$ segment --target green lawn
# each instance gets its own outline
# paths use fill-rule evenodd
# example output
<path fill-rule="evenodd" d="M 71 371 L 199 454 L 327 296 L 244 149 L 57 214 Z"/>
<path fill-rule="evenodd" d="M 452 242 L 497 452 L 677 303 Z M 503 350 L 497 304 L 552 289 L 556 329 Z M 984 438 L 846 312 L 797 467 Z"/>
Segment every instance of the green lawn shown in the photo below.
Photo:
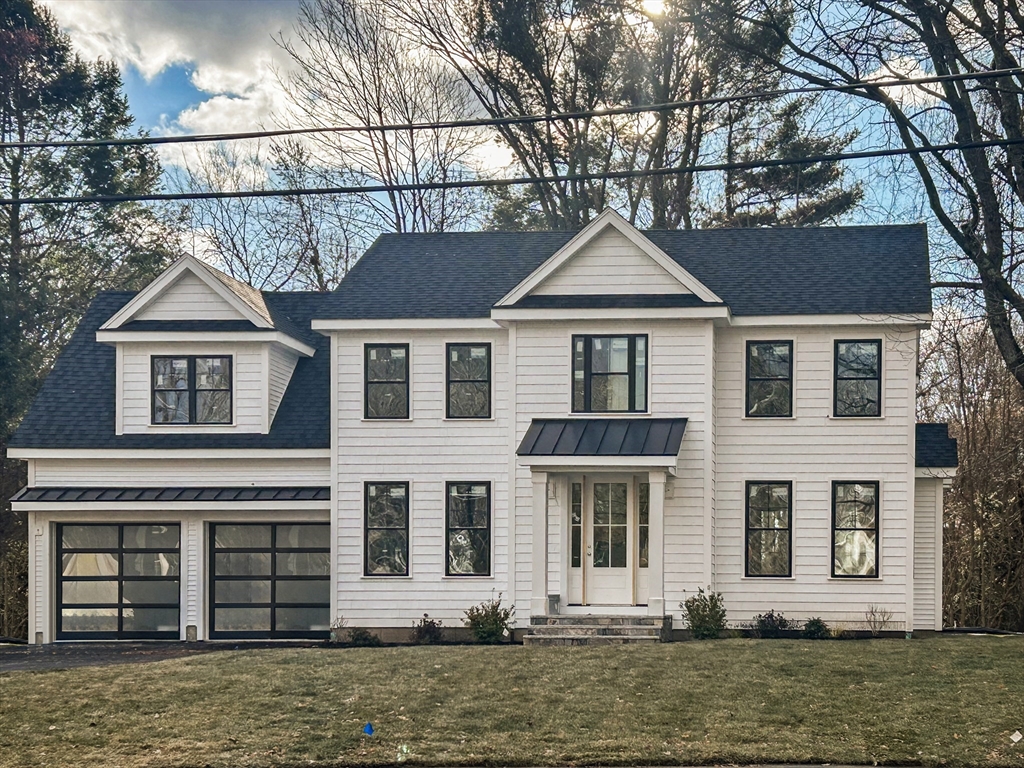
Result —
<path fill-rule="evenodd" d="M 0 675 L 0 766 L 261 766 L 414 764 L 419 765 L 599 765 L 785 762 L 1007 766 L 1024 766 L 1024 741 L 1014 746 L 1009 736 L 1024 725 L 1024 637 L 945 637 L 925 639 L 828 642 L 736 639 L 636 647 L 564 648 L 454 646 L 371 649 L 270 649 L 217 653 L 154 663 Z M 369 720 L 377 731 L 371 738 L 361 732 Z"/>

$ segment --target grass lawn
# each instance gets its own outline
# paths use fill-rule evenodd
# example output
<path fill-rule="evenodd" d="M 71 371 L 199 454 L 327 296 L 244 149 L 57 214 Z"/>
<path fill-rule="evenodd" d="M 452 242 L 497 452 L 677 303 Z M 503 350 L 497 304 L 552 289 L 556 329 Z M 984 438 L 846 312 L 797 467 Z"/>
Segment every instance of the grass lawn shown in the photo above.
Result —
<path fill-rule="evenodd" d="M 1024 740 L 1014 746 L 1009 736 L 1024 725 L 1024 637 L 942 637 L 908 641 L 893 639 L 843 642 L 737 639 L 635 647 L 563 648 L 454 646 L 371 649 L 270 649 L 217 653 L 160 662 L 0 675 L 0 766 L 261 766 L 414 764 L 419 765 L 599 765 L 788 762 L 978 766 L 1024 766 Z M 372 737 L 361 733 L 367 721 L 377 730 Z"/>

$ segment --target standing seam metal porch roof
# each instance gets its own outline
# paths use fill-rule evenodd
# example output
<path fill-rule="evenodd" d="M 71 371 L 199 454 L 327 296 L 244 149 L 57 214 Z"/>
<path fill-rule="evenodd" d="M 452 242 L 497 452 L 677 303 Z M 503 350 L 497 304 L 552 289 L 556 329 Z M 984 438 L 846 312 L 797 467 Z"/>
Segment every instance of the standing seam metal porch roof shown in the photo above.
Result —
<path fill-rule="evenodd" d="M 517 456 L 673 456 L 678 454 L 687 422 L 686 418 L 581 418 L 577 419 L 534 419 L 517 449 Z"/>

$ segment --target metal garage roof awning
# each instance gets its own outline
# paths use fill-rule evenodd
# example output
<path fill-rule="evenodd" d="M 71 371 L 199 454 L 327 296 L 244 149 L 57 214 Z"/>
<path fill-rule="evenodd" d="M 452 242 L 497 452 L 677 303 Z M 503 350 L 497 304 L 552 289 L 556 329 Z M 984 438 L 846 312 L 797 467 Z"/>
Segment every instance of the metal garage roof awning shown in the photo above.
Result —
<path fill-rule="evenodd" d="M 163 503 L 258 502 L 330 502 L 330 487 L 210 487 L 132 488 L 34 487 L 23 489 L 10 500 L 14 502 L 63 503 Z"/>

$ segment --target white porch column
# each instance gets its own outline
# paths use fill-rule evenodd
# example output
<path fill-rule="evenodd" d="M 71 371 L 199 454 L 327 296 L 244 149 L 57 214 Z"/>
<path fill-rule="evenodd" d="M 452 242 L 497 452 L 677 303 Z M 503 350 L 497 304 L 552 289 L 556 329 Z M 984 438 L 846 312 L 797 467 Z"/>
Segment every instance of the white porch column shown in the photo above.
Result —
<path fill-rule="evenodd" d="M 666 473 L 662 471 L 650 471 L 648 475 L 649 489 L 649 536 L 648 573 L 649 583 L 648 614 L 652 616 L 665 616 L 664 579 L 664 506 L 666 482 Z"/>
<path fill-rule="evenodd" d="M 545 616 L 547 612 L 548 543 L 547 539 L 548 533 L 547 511 L 548 511 L 547 473 L 532 471 L 532 571 L 531 616 Z"/>

